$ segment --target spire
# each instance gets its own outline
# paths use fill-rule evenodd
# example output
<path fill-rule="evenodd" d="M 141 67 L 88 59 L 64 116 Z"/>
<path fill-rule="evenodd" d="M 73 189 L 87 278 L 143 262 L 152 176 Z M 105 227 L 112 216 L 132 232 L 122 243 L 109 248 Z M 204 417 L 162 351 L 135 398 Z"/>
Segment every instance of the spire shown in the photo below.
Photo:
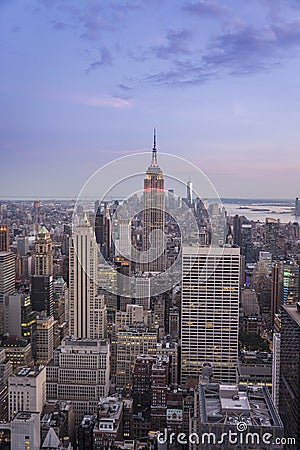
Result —
<path fill-rule="evenodd" d="M 151 163 L 151 167 L 158 167 L 157 160 L 157 156 L 156 139 L 156 128 L 154 128 L 153 144 L 152 157 Z"/>

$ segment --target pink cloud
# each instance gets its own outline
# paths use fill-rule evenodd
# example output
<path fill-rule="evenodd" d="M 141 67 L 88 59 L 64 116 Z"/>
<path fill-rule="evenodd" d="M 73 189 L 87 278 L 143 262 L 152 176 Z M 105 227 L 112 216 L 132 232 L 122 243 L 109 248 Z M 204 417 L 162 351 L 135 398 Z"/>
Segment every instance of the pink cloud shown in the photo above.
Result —
<path fill-rule="evenodd" d="M 122 108 L 130 106 L 130 103 L 126 100 L 122 99 L 118 97 L 98 96 L 79 94 L 74 93 L 65 95 L 65 100 L 71 103 L 75 103 L 87 106 L 104 107 Z"/>
<path fill-rule="evenodd" d="M 119 97 L 102 95 L 94 95 L 78 93 L 63 93 L 59 94 L 47 94 L 46 99 L 62 101 L 69 103 L 82 105 L 86 106 L 97 107 L 126 108 L 131 106 L 130 102 Z"/>

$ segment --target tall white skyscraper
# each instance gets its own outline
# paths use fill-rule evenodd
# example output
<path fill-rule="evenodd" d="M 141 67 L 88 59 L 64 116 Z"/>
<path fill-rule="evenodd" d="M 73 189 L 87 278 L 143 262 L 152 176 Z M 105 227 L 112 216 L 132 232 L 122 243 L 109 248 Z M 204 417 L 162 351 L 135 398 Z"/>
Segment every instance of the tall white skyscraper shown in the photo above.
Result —
<path fill-rule="evenodd" d="M 15 261 L 15 254 L 11 252 L 0 251 L 0 334 L 4 333 L 4 299 L 6 295 L 14 294 L 15 289 L 15 280 L 16 276 Z"/>
<path fill-rule="evenodd" d="M 183 247 L 183 253 L 182 308 L 181 337 L 182 347 L 182 356 L 181 381 L 185 382 L 188 376 L 198 376 L 201 372 L 201 367 L 204 362 L 211 362 L 213 366 L 213 375 L 215 380 L 223 383 L 236 382 L 236 374 L 238 354 L 239 286 L 240 258 L 240 248 L 202 247 L 190 247 Z"/>
<path fill-rule="evenodd" d="M 99 299 L 96 299 L 97 291 L 96 287 L 97 267 L 97 245 L 93 229 L 85 214 L 84 219 L 79 222 L 74 228 L 72 237 L 70 238 L 69 255 L 69 330 L 71 335 L 77 338 L 96 338 L 101 337 L 100 324 L 100 319 L 101 315 L 98 315 L 99 320 L 96 318 Z"/>
<path fill-rule="evenodd" d="M 273 348 L 272 371 L 272 398 L 273 402 L 277 409 L 278 407 L 279 409 L 279 397 L 280 375 L 280 333 L 274 333 L 273 336 Z"/>
<path fill-rule="evenodd" d="M 193 201 L 193 191 L 192 182 L 190 179 L 187 183 L 187 201 L 189 206 L 191 206 Z"/>
<path fill-rule="evenodd" d="M 15 254 L 11 252 L 0 251 L 0 302 L 3 303 L 5 295 L 9 295 L 14 293 L 15 289 Z"/>

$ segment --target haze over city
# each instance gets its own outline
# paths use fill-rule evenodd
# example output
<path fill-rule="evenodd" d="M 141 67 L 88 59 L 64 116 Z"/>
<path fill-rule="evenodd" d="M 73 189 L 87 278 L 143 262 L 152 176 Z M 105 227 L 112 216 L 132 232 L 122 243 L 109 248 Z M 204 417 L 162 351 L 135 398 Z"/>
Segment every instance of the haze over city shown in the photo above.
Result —
<path fill-rule="evenodd" d="M 1 80 L 1 190 L 2 196 L 76 197 L 83 184 L 95 170 L 118 157 L 137 152 L 151 151 L 153 126 L 158 127 L 158 151 L 185 157 L 199 167 L 212 181 L 221 197 L 264 198 L 294 198 L 299 195 L 298 178 L 299 156 L 299 86 L 300 2 L 286 0 L 241 2 L 144 1 L 138 0 L 111 2 L 45 0 L 41 1 L 0 1 L 1 50 L 3 61 L 0 72 Z"/>

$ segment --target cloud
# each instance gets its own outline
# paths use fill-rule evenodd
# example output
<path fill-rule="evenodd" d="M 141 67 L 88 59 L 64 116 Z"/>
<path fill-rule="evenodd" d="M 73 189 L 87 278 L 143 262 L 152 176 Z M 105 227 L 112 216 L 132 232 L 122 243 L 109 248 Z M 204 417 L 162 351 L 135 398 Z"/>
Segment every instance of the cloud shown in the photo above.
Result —
<path fill-rule="evenodd" d="M 162 71 L 158 73 L 149 75 L 145 78 L 147 82 L 155 85 L 168 86 L 178 86 L 176 87 L 185 86 L 199 84 L 203 84 L 209 81 L 216 73 L 210 68 L 203 65 L 197 65 L 193 63 L 193 60 L 187 60 L 185 61 L 175 61 L 173 68 L 167 71 Z"/>
<path fill-rule="evenodd" d="M 188 54 L 189 52 L 187 47 L 187 43 L 192 37 L 192 32 L 188 30 L 175 31 L 171 30 L 167 33 L 166 38 L 167 44 L 155 47 L 152 49 L 157 58 L 167 59 L 171 56 L 182 54 Z"/>
<path fill-rule="evenodd" d="M 214 17 L 218 18 L 228 16 L 232 14 L 230 9 L 229 8 L 225 6 L 221 6 L 214 2 L 202 1 L 201 1 L 194 3 L 188 3 L 184 5 L 183 9 L 187 12 L 194 15 L 206 17 Z"/>
<path fill-rule="evenodd" d="M 177 59 L 172 62 L 171 68 L 161 72 L 147 76 L 147 81 L 153 84 L 166 85 L 178 85 L 176 86 L 204 83 L 224 73 L 232 75 L 249 75 L 264 71 L 268 71 L 281 66 L 283 61 L 287 58 L 293 57 L 300 47 L 300 21 L 294 21 L 275 24 L 269 24 L 260 28 L 255 28 L 249 25 L 240 26 L 231 31 L 221 33 L 212 39 L 200 56 L 195 57 L 182 61 Z"/>
<path fill-rule="evenodd" d="M 42 94 L 40 95 L 48 100 L 58 101 L 62 101 L 68 103 L 75 104 L 92 107 L 108 107 L 120 109 L 122 108 L 126 108 L 131 106 L 130 102 L 126 100 L 116 96 L 112 96 L 102 95 L 104 96 L 86 94 L 78 93 L 70 93 L 46 94 L 48 95 Z"/>
<path fill-rule="evenodd" d="M 84 22 L 84 31 L 81 35 L 81 37 L 87 40 L 92 41 L 98 40 L 100 38 L 102 30 L 105 29 L 105 24 L 103 20 L 99 17 L 88 17 Z"/>
<path fill-rule="evenodd" d="M 132 88 L 128 86 L 123 84 L 119 84 L 118 87 L 123 90 L 123 91 L 128 92 L 132 90 Z"/>
<path fill-rule="evenodd" d="M 53 21 L 52 24 L 53 29 L 58 30 L 63 30 L 68 28 L 70 26 L 68 25 L 67 24 L 60 21 Z"/>
<path fill-rule="evenodd" d="M 76 94 L 72 94 L 65 97 L 65 99 L 71 103 L 75 103 L 80 104 L 85 106 L 102 107 L 122 108 L 130 106 L 130 103 L 127 101 L 118 97 L 109 97 L 93 96 Z"/>
<path fill-rule="evenodd" d="M 21 31 L 21 27 L 19 26 L 15 26 L 12 28 L 12 32 L 15 33 L 20 33 Z"/>
<path fill-rule="evenodd" d="M 237 30 L 219 35 L 210 45 L 207 52 L 202 59 L 202 63 L 218 68 L 229 69 L 230 72 L 236 74 L 249 74 L 268 69 L 281 62 L 283 58 L 288 57 L 291 52 L 300 46 L 300 21 L 295 21 L 281 24 L 272 24 L 259 29 L 249 26 L 239 27 Z"/>
<path fill-rule="evenodd" d="M 94 62 L 86 69 L 86 73 L 89 74 L 90 72 L 99 68 L 106 65 L 112 65 L 113 61 L 113 60 L 112 56 L 110 52 L 106 47 L 102 47 L 100 54 L 100 59 L 99 60 Z"/>

